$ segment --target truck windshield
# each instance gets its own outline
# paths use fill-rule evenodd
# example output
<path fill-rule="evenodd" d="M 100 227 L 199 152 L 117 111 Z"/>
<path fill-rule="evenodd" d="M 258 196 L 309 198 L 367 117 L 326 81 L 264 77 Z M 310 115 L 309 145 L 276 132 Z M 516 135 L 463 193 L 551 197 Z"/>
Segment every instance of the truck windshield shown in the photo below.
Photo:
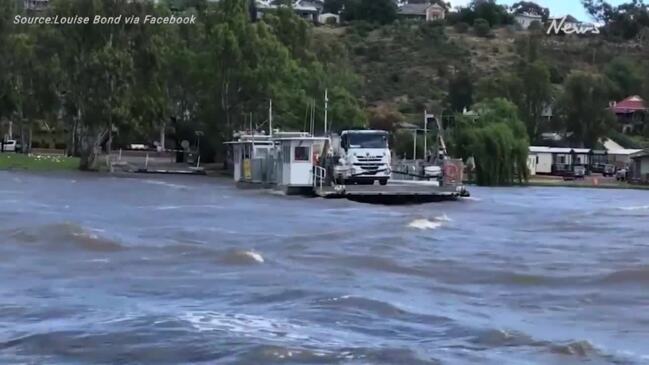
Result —
<path fill-rule="evenodd" d="M 347 134 L 348 144 L 350 148 L 373 148 L 380 149 L 387 148 L 388 143 L 386 134 L 378 134 L 361 133 L 357 134 Z"/>

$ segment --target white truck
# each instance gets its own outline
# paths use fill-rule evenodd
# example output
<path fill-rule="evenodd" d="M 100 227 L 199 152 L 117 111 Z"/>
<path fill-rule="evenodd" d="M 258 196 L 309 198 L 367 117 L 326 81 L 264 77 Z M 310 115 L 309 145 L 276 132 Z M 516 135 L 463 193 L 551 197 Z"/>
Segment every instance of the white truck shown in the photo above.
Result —
<path fill-rule="evenodd" d="M 386 185 L 391 176 L 391 153 L 388 142 L 389 132 L 378 130 L 346 130 L 341 133 L 339 141 L 333 142 L 334 150 L 334 154 L 339 157 L 337 163 L 336 170 L 337 178 L 344 181 L 345 184 L 373 184 L 378 181 L 382 185 Z"/>

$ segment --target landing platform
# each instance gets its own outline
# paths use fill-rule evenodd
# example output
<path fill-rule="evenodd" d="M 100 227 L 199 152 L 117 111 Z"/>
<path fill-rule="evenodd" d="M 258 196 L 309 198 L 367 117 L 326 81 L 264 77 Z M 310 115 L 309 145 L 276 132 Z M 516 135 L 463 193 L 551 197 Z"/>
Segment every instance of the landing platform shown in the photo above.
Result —
<path fill-rule="evenodd" d="M 324 187 L 321 189 L 316 189 L 315 194 L 323 198 L 332 199 L 338 199 L 345 198 L 353 201 L 377 204 L 414 204 L 455 200 L 461 197 L 461 193 L 450 187 L 446 188 L 440 187 L 437 182 L 419 181 L 395 181 L 391 180 L 386 186 L 374 185 L 345 185 L 344 190 L 331 187 Z"/>

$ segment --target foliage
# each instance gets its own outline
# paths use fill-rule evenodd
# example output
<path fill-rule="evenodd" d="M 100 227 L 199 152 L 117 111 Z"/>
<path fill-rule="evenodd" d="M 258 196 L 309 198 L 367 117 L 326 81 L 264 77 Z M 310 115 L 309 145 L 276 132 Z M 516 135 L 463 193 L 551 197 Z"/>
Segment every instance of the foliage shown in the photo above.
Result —
<path fill-rule="evenodd" d="M 390 132 L 396 131 L 398 123 L 402 122 L 404 120 L 404 116 L 399 112 L 390 107 L 384 105 L 379 107 L 373 108 L 369 110 L 369 126 L 371 129 L 384 130 Z"/>
<path fill-rule="evenodd" d="M 628 58 L 624 57 L 618 57 L 605 66 L 605 74 L 608 79 L 612 81 L 612 96 L 614 100 L 620 100 L 632 95 L 637 95 L 642 92 L 643 76 L 642 68 L 637 64 Z"/>
<path fill-rule="evenodd" d="M 560 102 L 560 113 L 566 132 L 574 146 L 580 146 L 591 148 L 595 146 L 600 139 L 609 133 L 614 122 L 614 117 L 608 109 L 592 106 L 608 106 L 610 87 L 610 83 L 604 76 L 580 71 L 573 71 L 566 80 L 564 86 L 565 90 Z"/>
<path fill-rule="evenodd" d="M 324 3 L 324 12 L 329 13 L 339 14 L 343 9 L 345 6 L 347 1 L 345 0 L 325 0 Z"/>
<path fill-rule="evenodd" d="M 464 22 L 468 24 L 473 24 L 478 19 L 485 19 L 491 27 L 511 24 L 515 23 L 513 17 L 504 6 L 497 4 L 495 0 L 472 0 L 468 7 L 460 7 L 457 12 L 449 14 L 448 20 L 450 24 L 455 24 L 459 22 Z"/>
<path fill-rule="evenodd" d="M 582 0 L 583 5 L 592 17 L 605 23 L 604 30 L 605 34 L 610 37 L 626 39 L 632 39 L 637 37 L 645 27 L 649 27 L 649 10 L 642 0 L 633 0 L 615 7 L 603 0 Z"/>
<path fill-rule="evenodd" d="M 471 77 L 467 71 L 459 71 L 455 77 L 449 81 L 449 91 L 448 102 L 452 111 L 461 112 L 466 108 L 470 108 L 473 103 L 473 83 Z"/>
<path fill-rule="evenodd" d="M 527 160 L 529 144 L 525 127 L 523 123 L 519 118 L 516 106 L 505 99 L 491 99 L 478 104 L 474 108 L 480 117 L 476 120 L 460 115 L 456 119 L 456 124 L 452 131 L 451 138 L 451 146 L 454 153 L 465 159 L 473 157 L 476 163 L 476 180 L 479 185 L 495 186 L 500 185 L 510 185 L 517 181 L 521 183 L 527 181 L 529 173 L 527 165 Z"/>
<path fill-rule="evenodd" d="M 482 18 L 479 18 L 475 20 L 473 25 L 475 34 L 478 36 L 483 37 L 487 37 L 491 34 L 491 29 L 488 21 Z"/>
<path fill-rule="evenodd" d="M 205 162 L 222 152 L 221 142 L 231 137 L 232 131 L 249 125 L 251 114 L 256 127 L 267 128 L 269 99 L 273 99 L 275 128 L 298 129 L 303 128 L 305 106 L 317 99 L 319 126 L 323 118 L 324 90 L 329 89 L 329 117 L 336 126 L 363 126 L 366 120 L 358 94 L 360 82 L 350 67 L 344 48 L 328 42 L 316 42 L 310 26 L 288 9 L 283 9 L 259 22 L 252 22 L 248 0 L 223 0 L 216 4 L 209 4 L 204 0 L 169 1 L 156 5 L 152 1 L 104 0 L 54 0 L 49 11 L 62 16 L 129 15 L 170 15 L 172 10 L 181 14 L 197 14 L 199 23 L 195 25 L 150 25 L 144 24 L 44 26 L 12 27 L 4 17 L 13 11 L 1 11 L 0 54 L 4 66 L 0 72 L 0 117 L 8 118 L 16 113 L 27 129 L 36 123 L 45 124 L 57 120 L 59 110 L 63 109 L 62 121 L 68 135 L 70 153 L 78 155 L 82 169 L 93 169 L 101 148 L 109 152 L 112 141 L 152 141 L 171 132 L 177 144 L 184 139 L 194 140 L 194 130 L 206 133 L 202 144 Z"/>
<path fill-rule="evenodd" d="M 342 13 L 342 18 L 348 21 L 361 20 L 373 23 L 386 24 L 392 23 L 397 18 L 397 8 L 395 3 L 391 0 L 350 0 L 346 2 L 345 7 Z"/>
<path fill-rule="evenodd" d="M 463 34 L 461 33 L 465 33 L 469 30 L 470 26 L 470 25 L 464 22 L 457 22 L 454 27 L 456 31 L 457 32 Z"/>

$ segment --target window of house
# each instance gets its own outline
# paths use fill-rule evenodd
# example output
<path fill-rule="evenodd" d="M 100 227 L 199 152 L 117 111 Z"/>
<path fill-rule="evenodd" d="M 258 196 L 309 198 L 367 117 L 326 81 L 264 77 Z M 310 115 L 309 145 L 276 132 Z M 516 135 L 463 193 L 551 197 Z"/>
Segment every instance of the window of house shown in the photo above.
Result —
<path fill-rule="evenodd" d="M 309 147 L 297 146 L 299 147 L 295 147 L 294 152 L 294 160 L 297 161 L 309 161 Z"/>

